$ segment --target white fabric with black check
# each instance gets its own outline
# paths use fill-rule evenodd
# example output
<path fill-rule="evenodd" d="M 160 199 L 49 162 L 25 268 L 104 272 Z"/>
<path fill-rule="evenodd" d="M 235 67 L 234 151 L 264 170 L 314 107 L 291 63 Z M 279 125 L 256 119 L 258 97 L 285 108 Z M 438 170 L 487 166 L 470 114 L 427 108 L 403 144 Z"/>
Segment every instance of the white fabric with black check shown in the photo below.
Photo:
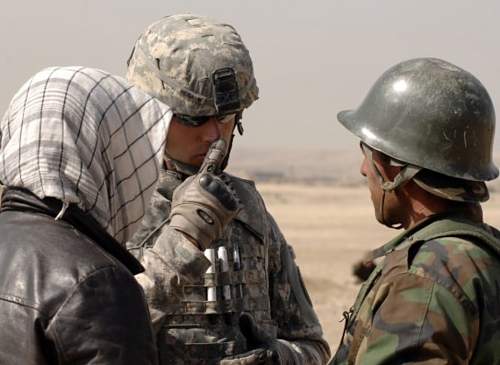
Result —
<path fill-rule="evenodd" d="M 0 163 L 0 179 L 4 185 L 26 188 L 41 198 L 54 197 L 66 204 L 76 203 L 84 211 L 90 214 L 119 242 L 124 244 L 136 230 L 147 208 L 159 175 L 159 165 L 162 161 L 166 136 L 172 113 L 168 106 L 128 84 L 126 80 L 97 69 L 82 67 L 53 67 L 41 71 L 27 81 L 15 95 L 0 124 L 1 140 Z"/>

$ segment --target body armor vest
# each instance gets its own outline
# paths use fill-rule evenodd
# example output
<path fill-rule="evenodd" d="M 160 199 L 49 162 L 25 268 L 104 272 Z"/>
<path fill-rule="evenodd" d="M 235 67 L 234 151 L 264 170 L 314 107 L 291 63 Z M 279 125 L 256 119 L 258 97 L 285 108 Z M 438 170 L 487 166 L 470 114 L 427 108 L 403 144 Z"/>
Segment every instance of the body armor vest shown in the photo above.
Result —
<path fill-rule="evenodd" d="M 267 214 L 263 201 L 251 182 L 237 178 L 231 177 L 233 185 L 245 207 L 227 227 L 222 238 L 215 242 L 212 248 L 206 250 L 205 255 L 213 264 L 199 281 L 179 286 L 180 298 L 169 305 L 158 336 L 158 345 L 162 364 L 216 364 L 223 358 L 247 351 L 246 340 L 239 330 L 238 321 L 242 312 L 250 312 L 259 325 L 272 335 L 276 337 L 276 328 L 271 319 L 271 309 L 268 272 L 269 262 L 269 241 L 266 236 Z M 143 247 L 154 244 L 155 235 L 150 233 L 160 229 L 165 225 L 169 214 L 171 194 L 180 181 L 174 174 L 164 171 L 157 190 L 154 195 L 151 210 L 154 217 L 147 217 L 146 221 L 151 225 L 136 234 Z"/>

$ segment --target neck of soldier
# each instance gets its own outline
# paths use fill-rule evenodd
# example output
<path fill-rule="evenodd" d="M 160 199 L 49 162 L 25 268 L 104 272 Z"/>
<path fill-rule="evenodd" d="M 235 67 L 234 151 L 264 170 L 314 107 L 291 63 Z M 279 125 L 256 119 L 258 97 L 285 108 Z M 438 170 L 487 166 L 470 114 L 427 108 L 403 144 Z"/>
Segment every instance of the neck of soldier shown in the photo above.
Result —
<path fill-rule="evenodd" d="M 408 229 L 431 216 L 438 214 L 450 214 L 457 215 L 480 224 L 483 220 L 483 214 L 482 209 L 479 203 L 471 203 L 457 202 L 441 198 L 431 194 L 412 183 L 408 183 L 402 188 L 401 201 L 402 205 L 401 224 L 404 229 Z"/>
<path fill-rule="evenodd" d="M 199 168 L 200 167 L 187 164 L 174 159 L 168 156 L 167 152 L 164 157 L 164 168 L 167 170 L 176 172 L 178 174 L 178 178 L 183 181 L 188 177 L 194 175 L 198 172 Z"/>

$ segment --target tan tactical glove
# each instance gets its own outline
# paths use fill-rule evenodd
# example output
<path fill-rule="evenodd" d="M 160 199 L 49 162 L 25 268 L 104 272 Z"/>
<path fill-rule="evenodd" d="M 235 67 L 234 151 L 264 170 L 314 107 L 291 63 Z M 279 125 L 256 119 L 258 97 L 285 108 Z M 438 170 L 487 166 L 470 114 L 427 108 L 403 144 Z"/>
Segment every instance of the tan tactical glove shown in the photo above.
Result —
<path fill-rule="evenodd" d="M 241 208 L 235 193 L 228 181 L 223 175 L 217 175 L 224 159 L 226 150 L 224 141 L 220 139 L 212 144 L 197 174 L 188 178 L 174 191 L 168 225 L 190 237 L 202 251 L 210 246 L 213 241 L 220 238 L 225 227 L 237 214 Z"/>

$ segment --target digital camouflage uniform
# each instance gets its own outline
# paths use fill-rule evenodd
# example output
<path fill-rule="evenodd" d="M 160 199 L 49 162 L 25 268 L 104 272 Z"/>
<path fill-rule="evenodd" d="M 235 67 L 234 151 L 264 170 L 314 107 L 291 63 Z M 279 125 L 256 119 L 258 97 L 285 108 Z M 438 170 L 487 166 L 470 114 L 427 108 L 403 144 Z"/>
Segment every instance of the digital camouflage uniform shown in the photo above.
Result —
<path fill-rule="evenodd" d="M 166 156 L 170 170 L 164 171 L 142 228 L 130 243 L 131 250 L 139 257 L 147 270 L 138 279 L 145 290 L 158 335 L 158 345 L 162 364 L 217 364 L 222 358 L 225 364 L 268 364 L 275 361 L 278 354 L 282 364 L 325 364 L 329 357 L 329 347 L 322 337 L 322 330 L 301 279 L 291 248 L 286 242 L 252 182 L 223 174 L 224 181 L 205 171 L 203 176 L 209 176 L 226 193 L 241 202 L 242 210 L 222 225 L 220 200 L 208 210 L 200 211 L 200 200 L 189 193 L 197 189 L 196 182 L 200 180 L 198 168 L 184 165 L 170 156 L 167 145 Z M 195 128 L 213 117 L 233 115 L 238 131 L 243 132 L 240 121 L 241 115 L 258 97 L 258 90 L 249 53 L 237 31 L 232 26 L 207 17 L 188 14 L 167 16 L 150 25 L 137 40 L 128 63 L 127 77 L 132 83 L 172 108 L 178 122 Z M 196 235 L 187 233 L 200 218 L 207 224 L 220 227 L 222 232 L 203 236 L 203 244 L 195 240 Z M 185 180 L 173 199 L 171 194 Z M 218 255 L 225 250 L 227 261 Z M 174 214 L 168 219 L 174 201 Z M 196 245 L 184 236 L 194 238 Z M 187 206 L 193 215 L 188 218 Z M 215 251 L 217 258 L 210 257 Z"/>
<path fill-rule="evenodd" d="M 267 211 L 260 195 L 252 182 L 228 175 L 244 207 L 226 229 L 222 238 L 215 243 L 213 247 L 224 246 L 228 251 L 230 271 L 205 274 L 210 263 L 200 251 L 180 233 L 168 226 L 167 218 L 169 214 L 171 194 L 180 181 L 175 173 L 164 170 L 157 191 L 153 197 L 149 213 L 143 222 L 143 226 L 129 245 L 131 251 L 139 256 L 146 269 L 147 280 L 151 280 L 146 293 L 158 335 L 161 364 L 216 364 L 221 358 L 247 351 L 245 340 L 238 328 L 238 318 L 242 312 L 250 313 L 262 329 L 273 338 L 278 339 L 278 351 L 282 364 L 325 364 L 330 356 L 329 347 L 322 337 L 322 331 L 294 259 L 293 250 L 286 242 L 274 220 Z M 225 285 L 231 287 L 231 300 L 207 302 L 207 287 L 217 286 L 219 299 Z M 241 262 L 240 269 L 235 269 L 234 254 L 235 250 L 239 252 Z"/>
<path fill-rule="evenodd" d="M 500 342 L 500 232 L 485 224 L 475 224 L 466 219 L 454 216 L 439 216 L 425 221 L 400 235 L 379 249 L 377 254 L 386 256 L 362 286 L 357 299 L 350 311 L 342 344 L 330 364 L 500 364 L 499 348 Z"/>

